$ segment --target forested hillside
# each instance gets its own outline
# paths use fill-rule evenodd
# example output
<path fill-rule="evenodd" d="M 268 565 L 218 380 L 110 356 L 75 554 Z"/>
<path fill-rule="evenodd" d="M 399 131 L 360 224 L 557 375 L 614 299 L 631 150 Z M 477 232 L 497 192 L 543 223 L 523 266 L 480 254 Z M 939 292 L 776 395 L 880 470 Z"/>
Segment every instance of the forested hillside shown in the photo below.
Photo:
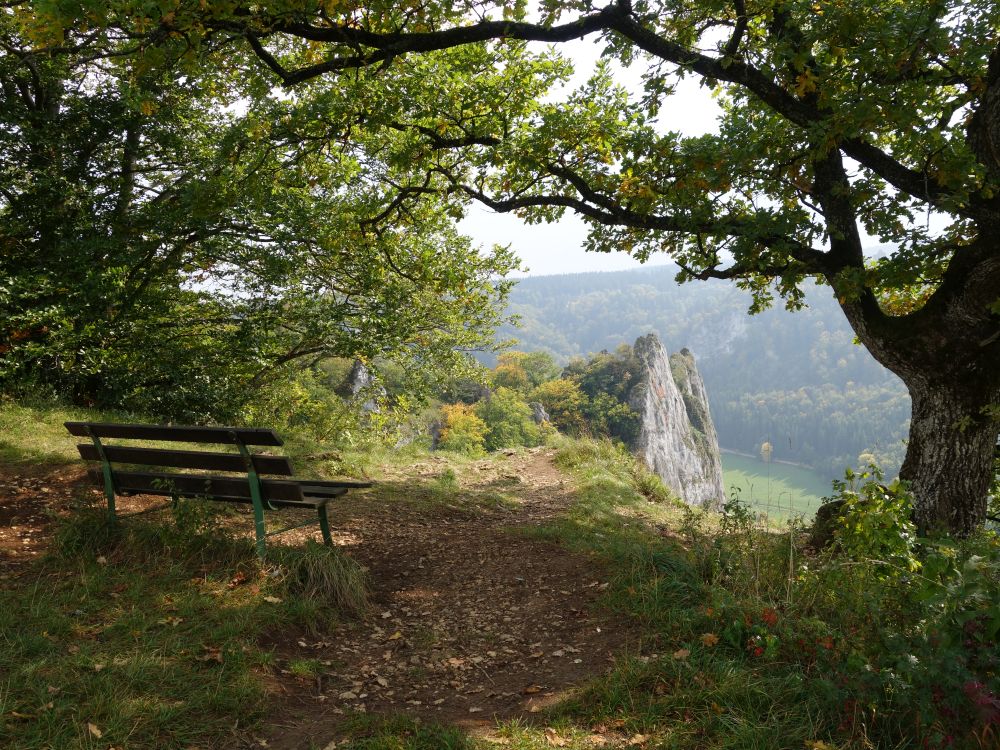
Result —
<path fill-rule="evenodd" d="M 859 464 L 859 454 L 870 453 L 891 476 L 899 469 L 909 413 L 909 399 L 901 382 L 854 342 L 854 336 L 828 288 L 809 285 L 806 292 L 807 309 L 792 313 L 779 306 L 749 317 L 750 296 L 726 281 L 679 285 L 673 280 L 676 269 L 670 265 L 629 271 L 534 277 L 521 280 L 511 294 L 509 311 L 520 317 L 520 328 L 504 327 L 500 335 L 518 340 L 517 349 L 549 351 L 560 363 L 621 344 L 651 331 L 657 333 L 670 351 L 686 346 L 695 354 L 708 390 L 722 448 L 756 454 L 764 440 L 774 445 L 774 459 L 801 462 L 834 477 L 842 475 L 844 466 Z"/>

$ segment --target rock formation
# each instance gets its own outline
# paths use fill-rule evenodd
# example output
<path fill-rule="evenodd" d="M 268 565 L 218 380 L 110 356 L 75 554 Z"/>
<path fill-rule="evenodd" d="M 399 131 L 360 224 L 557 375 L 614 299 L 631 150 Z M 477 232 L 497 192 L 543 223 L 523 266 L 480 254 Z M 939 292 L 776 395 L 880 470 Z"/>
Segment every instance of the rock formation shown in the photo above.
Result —
<path fill-rule="evenodd" d="M 532 409 L 532 420 L 537 424 L 541 424 L 550 421 L 550 416 L 540 402 L 532 402 L 527 405 Z"/>
<path fill-rule="evenodd" d="M 724 490 L 720 456 L 715 429 L 711 419 L 704 384 L 690 352 L 684 349 L 670 357 L 654 333 L 636 339 L 634 350 L 636 357 L 643 363 L 645 371 L 629 396 L 629 406 L 638 413 L 641 427 L 633 449 L 672 491 L 689 504 L 710 507 L 718 506 L 724 498 Z"/>
<path fill-rule="evenodd" d="M 347 378 L 347 385 L 350 398 L 356 401 L 362 398 L 361 409 L 362 413 L 379 413 L 379 408 L 376 396 L 381 397 L 385 395 L 385 389 L 376 383 L 368 367 L 361 360 L 356 359 Z"/>

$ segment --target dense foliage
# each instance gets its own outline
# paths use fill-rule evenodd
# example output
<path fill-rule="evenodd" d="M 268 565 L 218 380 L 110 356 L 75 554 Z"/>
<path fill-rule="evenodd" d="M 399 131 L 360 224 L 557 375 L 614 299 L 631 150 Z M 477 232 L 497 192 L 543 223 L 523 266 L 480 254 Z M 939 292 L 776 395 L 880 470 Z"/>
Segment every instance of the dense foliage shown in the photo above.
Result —
<path fill-rule="evenodd" d="M 831 286 L 855 333 L 876 358 L 905 380 L 914 413 L 902 473 L 913 484 L 919 523 L 969 534 L 984 518 L 999 425 L 1000 371 L 998 228 L 1000 207 L 1000 11 L 994 3 L 847 0 L 820 5 L 808 0 L 782 2 L 618 2 L 598 8 L 587 2 L 541 3 L 531 14 L 525 2 L 409 5 L 297 2 L 237 7 L 183 3 L 167 16 L 125 3 L 124 25 L 141 21 L 199 41 L 219 35 L 237 41 L 283 84 L 308 93 L 310 82 L 366 77 L 376 69 L 413 97 L 406 108 L 384 117 L 380 100 L 363 114 L 423 142 L 419 157 L 393 181 L 400 206 L 464 196 L 535 221 L 550 221 L 571 208 L 591 223 L 590 248 L 645 256 L 666 251 L 680 264 L 682 279 L 731 278 L 753 293 L 755 310 L 779 296 L 793 309 L 802 303 L 802 282 L 812 276 Z M 585 85 L 563 97 L 541 96 L 566 73 L 555 60 L 529 55 L 523 41 L 563 42 L 592 35 L 604 41 L 606 59 L 644 66 L 640 95 L 617 87 L 612 64 L 601 65 Z M 723 108 L 717 133 L 689 138 L 669 129 L 670 103 L 678 81 L 691 74 L 716 91 Z M 407 89 L 418 73 L 435 64 L 445 88 L 440 96 Z M 863 231 L 894 247 L 886 257 L 865 256 Z M 939 228 L 917 218 L 934 213 L 943 219 Z"/>
<path fill-rule="evenodd" d="M 404 364 L 412 392 L 419 395 L 448 374 L 469 368 L 465 350 L 489 346 L 508 284 L 496 281 L 517 264 L 505 249 L 482 252 L 456 233 L 449 206 L 429 202 L 392 217 L 391 201 L 378 186 L 390 163 L 409 147 L 404 138 L 355 136 L 349 144 L 309 130 L 308 108 L 322 106 L 326 118 L 351 104 L 355 93 L 338 86 L 316 86 L 310 103 L 271 95 L 269 84 L 248 70 L 216 69 L 210 80 L 199 77 L 198 58 L 182 43 L 151 47 L 141 57 L 130 36 L 110 29 L 59 29 L 42 8 L 13 7 L 0 14 L 0 386 L 7 392 L 50 391 L 78 402 L 140 410 L 152 415 L 189 421 L 238 418 L 261 399 L 266 388 L 295 390 L 299 370 L 306 381 L 315 380 L 308 371 L 330 355 Z"/>
<path fill-rule="evenodd" d="M 122 60 L 135 71 L 158 67 L 175 52 L 185 59 L 211 60 L 192 80 L 210 80 L 220 71 L 237 73 L 254 108 L 266 113 L 260 133 L 292 152 L 314 146 L 342 155 L 368 140 L 377 155 L 366 170 L 382 206 L 372 217 L 404 222 L 426 203 L 458 215 L 469 198 L 534 221 L 550 221 L 573 209 L 590 224 L 589 247 L 646 256 L 665 251 L 681 266 L 681 279 L 729 278 L 752 292 L 756 310 L 780 296 L 791 309 L 801 305 L 803 281 L 813 277 L 830 286 L 855 333 L 876 358 L 902 378 L 910 391 L 913 415 L 902 475 L 912 483 L 920 528 L 942 526 L 967 535 L 983 522 L 992 475 L 1000 396 L 1000 243 L 1000 10 L 995 3 L 842 0 L 834 3 L 665 0 L 639 3 L 618 0 L 598 9 L 588 2 L 500 2 L 400 4 L 287 0 L 249 5 L 181 0 L 167 10 L 156 4 L 118 2 L 106 4 L 24 3 L 14 0 L 4 17 L 19 34 L 47 53 L 96 26 L 95 39 L 116 33 L 131 43 Z M 688 137 L 670 129 L 671 97 L 685 76 L 695 76 L 715 91 L 723 108 L 717 133 Z M 553 90 L 570 72 L 554 53 L 532 54 L 527 42 L 564 42 L 590 36 L 603 41 L 605 61 L 586 84 L 562 97 Z M 617 87 L 612 62 L 644 65 L 641 94 Z M 291 138 L 283 141 L 273 113 L 292 100 Z M 864 231 L 894 248 L 884 257 L 865 256 Z M 295 92 L 293 97 L 275 97 L 261 72 Z M 941 223 L 918 220 L 935 213 Z"/>

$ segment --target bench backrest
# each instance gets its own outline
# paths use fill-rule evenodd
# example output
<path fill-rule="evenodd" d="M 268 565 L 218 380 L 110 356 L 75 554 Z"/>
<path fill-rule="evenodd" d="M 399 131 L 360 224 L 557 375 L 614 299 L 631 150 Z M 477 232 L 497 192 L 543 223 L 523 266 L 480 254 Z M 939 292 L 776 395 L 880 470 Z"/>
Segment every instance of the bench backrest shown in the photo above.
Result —
<path fill-rule="evenodd" d="M 248 459 L 257 475 L 290 476 L 295 472 L 285 456 L 269 456 L 250 453 L 245 446 L 280 446 L 284 442 L 270 429 L 73 422 L 66 422 L 65 426 L 71 435 L 91 438 L 92 442 L 76 446 L 84 460 L 158 467 L 179 468 L 249 474 Z M 215 477 L 142 471 L 129 471 L 113 468 L 115 491 L 121 494 L 203 495 L 218 499 L 251 500 L 249 477 Z M 109 445 L 102 443 L 105 438 L 114 439 L 233 445 L 240 447 L 241 453 Z M 263 499 L 296 501 L 302 498 L 300 483 L 271 479 L 259 479 Z M 102 470 L 91 470 L 92 474 L 99 480 Z"/>

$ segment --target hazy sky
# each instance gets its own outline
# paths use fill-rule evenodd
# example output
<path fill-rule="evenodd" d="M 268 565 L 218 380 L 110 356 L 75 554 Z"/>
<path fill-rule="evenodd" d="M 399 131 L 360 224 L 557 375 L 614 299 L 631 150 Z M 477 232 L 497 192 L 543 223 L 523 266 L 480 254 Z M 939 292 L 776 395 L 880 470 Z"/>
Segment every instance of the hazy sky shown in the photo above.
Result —
<path fill-rule="evenodd" d="M 584 222 L 570 212 L 558 223 L 529 226 L 513 215 L 496 213 L 476 203 L 458 228 L 486 248 L 494 244 L 510 245 L 528 268 L 528 275 L 541 275 L 590 271 L 605 271 L 635 268 L 642 264 L 623 253 L 587 253 L 583 249 L 586 232 Z M 669 105 L 661 108 L 659 120 L 667 129 L 690 135 L 697 135 L 716 131 L 716 118 L 720 110 L 708 90 L 699 86 L 695 78 L 689 77 L 682 82 Z M 588 79 L 603 46 L 588 39 L 558 45 L 559 50 L 573 61 L 575 73 L 569 85 L 574 88 Z M 618 79 L 633 91 L 641 91 L 640 76 L 644 67 L 641 62 L 627 70 L 619 70 Z M 666 256 L 654 256 L 646 265 L 666 264 L 668 260 Z"/>

